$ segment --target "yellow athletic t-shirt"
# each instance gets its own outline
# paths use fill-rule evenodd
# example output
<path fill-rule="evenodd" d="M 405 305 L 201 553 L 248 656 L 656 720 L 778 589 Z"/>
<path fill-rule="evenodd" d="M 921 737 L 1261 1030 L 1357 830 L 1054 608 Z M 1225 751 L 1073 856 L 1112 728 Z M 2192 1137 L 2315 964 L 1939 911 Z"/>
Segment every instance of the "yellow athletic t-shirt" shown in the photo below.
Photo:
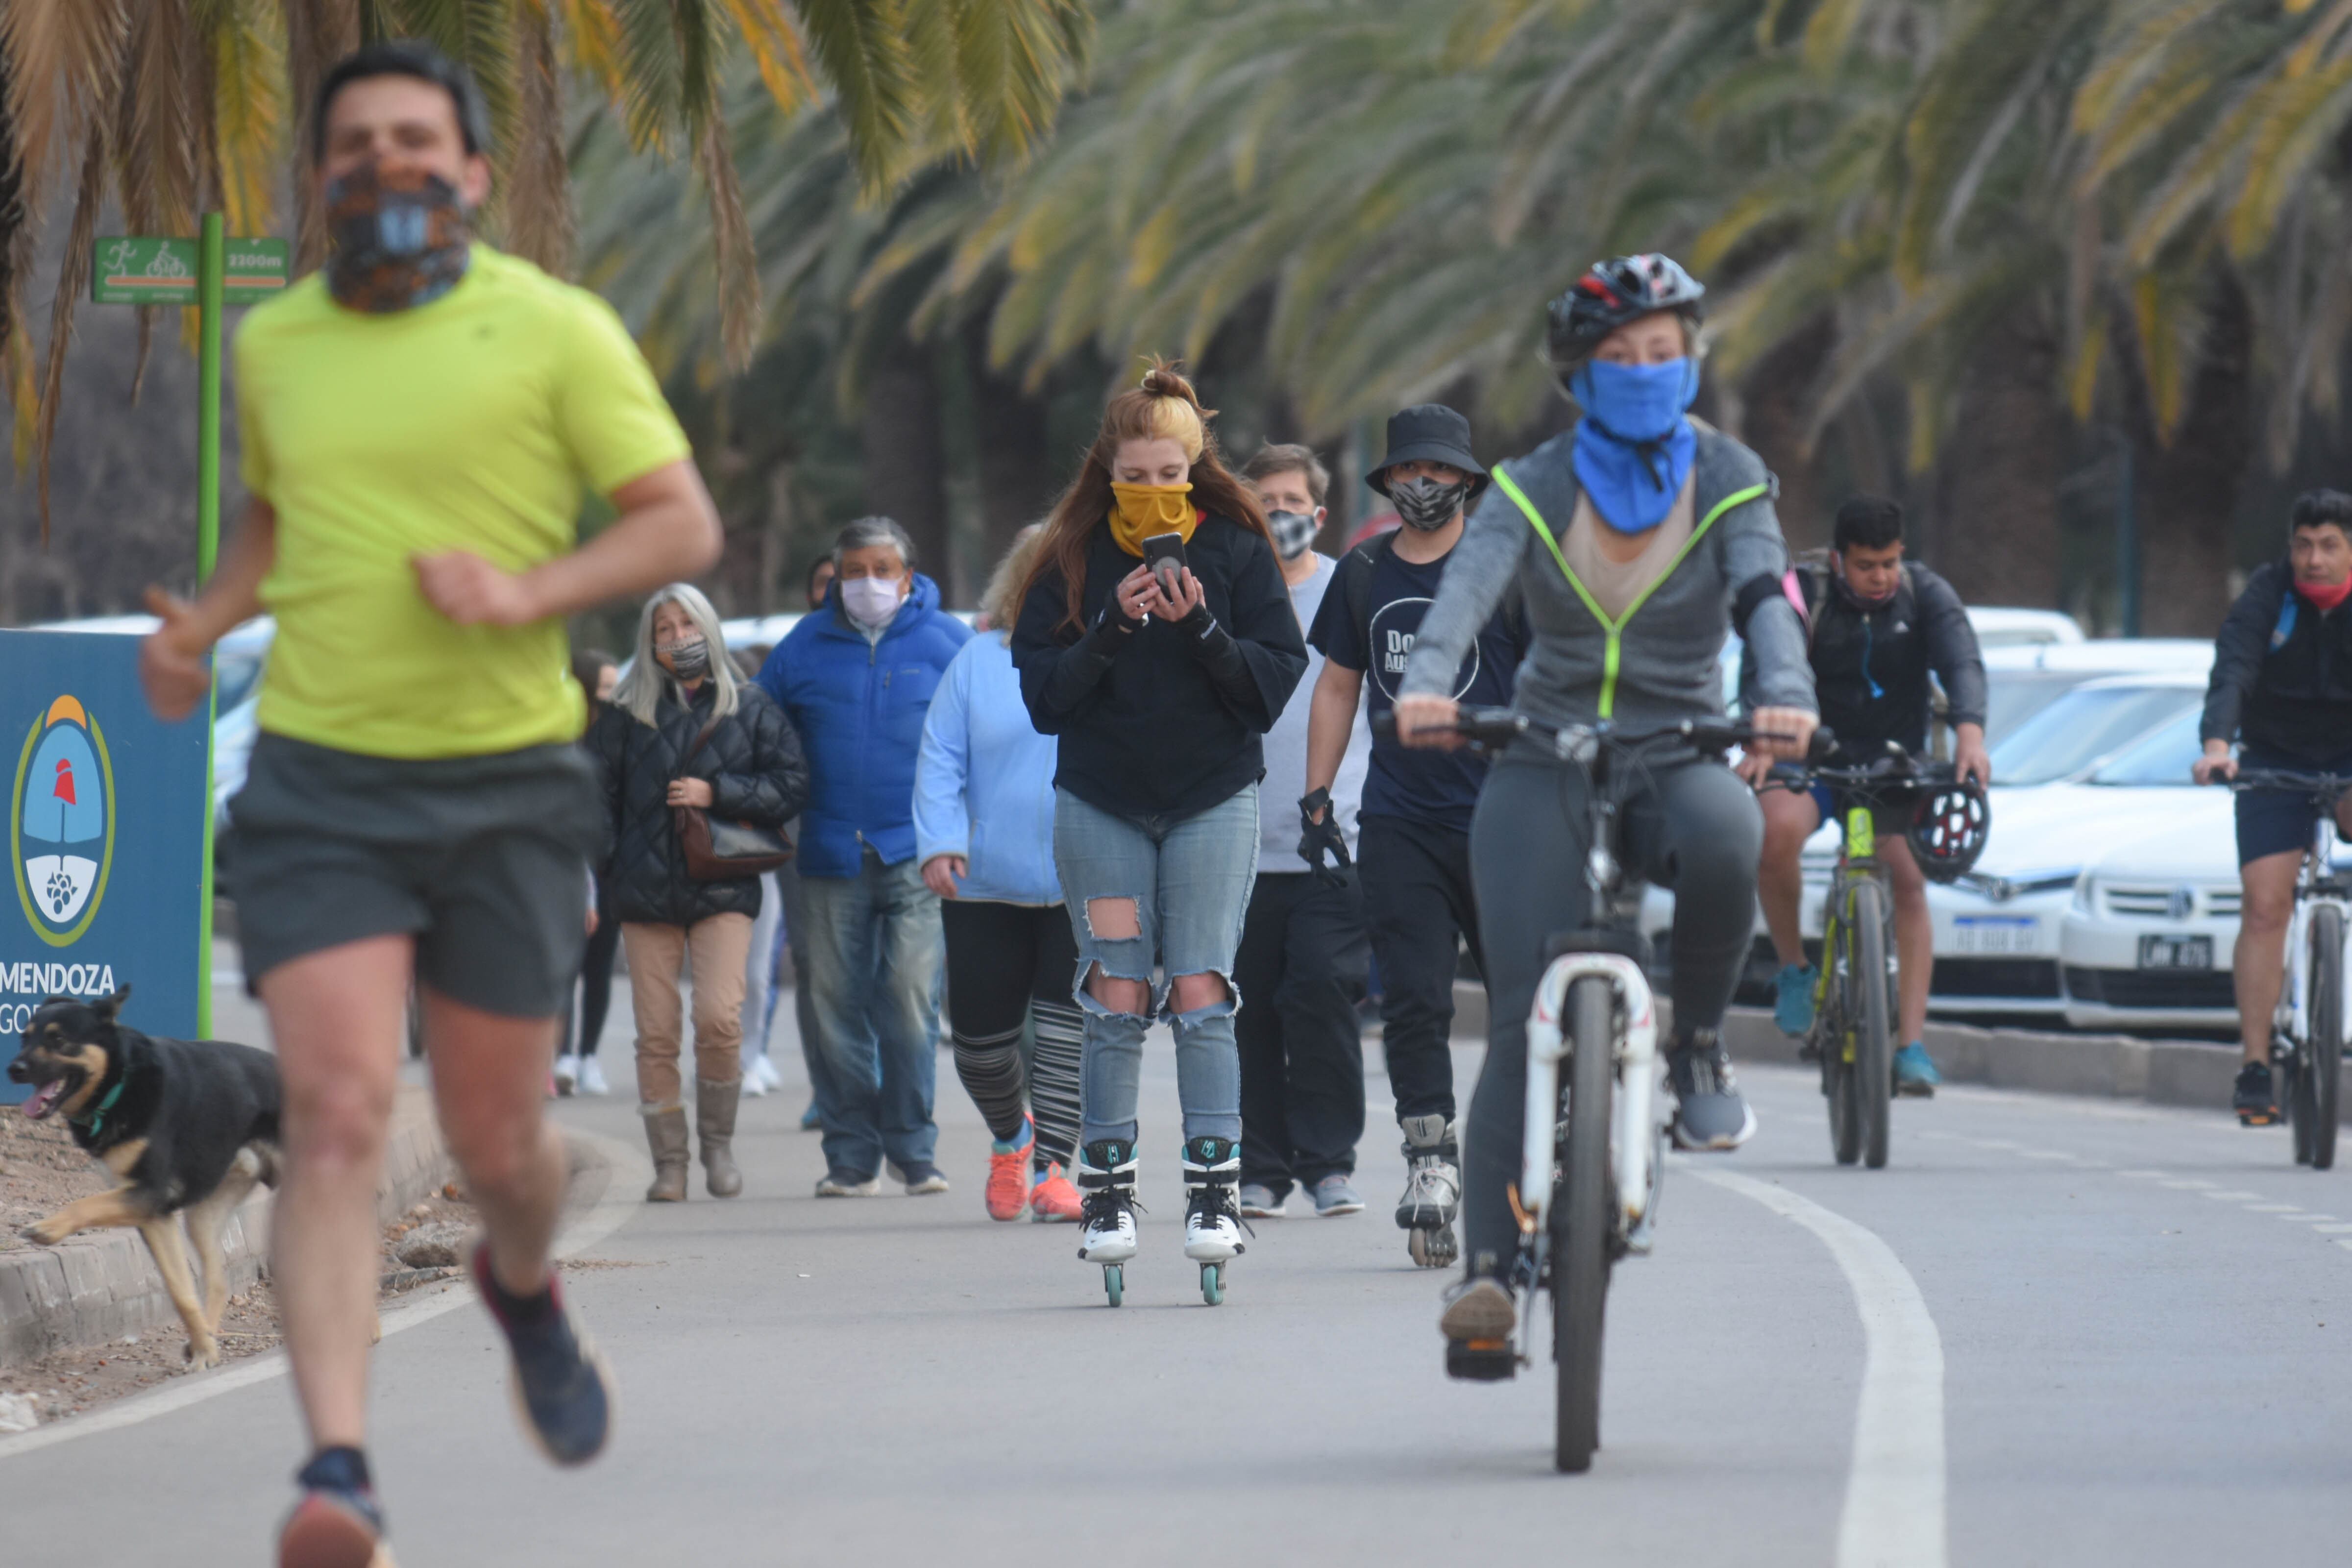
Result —
<path fill-rule="evenodd" d="M 583 696 L 569 675 L 566 626 L 557 618 L 520 627 L 457 626 L 421 597 L 412 561 L 419 554 L 462 549 L 513 572 L 570 552 L 585 486 L 602 494 L 689 455 L 689 444 L 619 317 L 598 297 L 478 243 L 465 278 L 445 297 L 408 311 L 370 315 L 336 305 L 317 274 L 250 313 L 236 335 L 234 363 L 243 481 L 277 510 L 276 560 L 260 595 L 278 622 L 257 713 L 261 730 L 341 751 L 400 759 L 482 755 L 577 738 L 584 722 Z"/>

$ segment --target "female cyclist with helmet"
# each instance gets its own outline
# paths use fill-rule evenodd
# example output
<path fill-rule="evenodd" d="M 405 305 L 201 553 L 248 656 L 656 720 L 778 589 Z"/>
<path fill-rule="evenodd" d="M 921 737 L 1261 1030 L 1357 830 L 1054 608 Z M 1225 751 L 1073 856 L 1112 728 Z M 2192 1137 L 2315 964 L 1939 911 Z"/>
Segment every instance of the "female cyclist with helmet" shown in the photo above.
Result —
<path fill-rule="evenodd" d="M 1801 757 L 1817 720 L 1801 619 L 1778 586 L 1790 566 L 1766 468 L 1753 451 L 1687 416 L 1699 384 L 1696 334 L 1703 288 L 1669 258 L 1646 254 L 1599 263 L 1549 307 L 1553 368 L 1584 413 L 1577 428 L 1497 468 L 1495 484 L 1474 514 L 1414 646 L 1395 710 L 1400 734 L 1412 745 L 1455 744 L 1451 678 L 1472 638 L 1515 582 L 1523 594 L 1533 639 L 1514 687 L 1514 706 L 1541 726 L 1611 722 L 1634 731 L 1723 713 L 1718 655 L 1735 621 L 1756 656 L 1749 703 L 1775 753 Z M 1497 1280 L 1516 1254 L 1517 1229 L 1511 1203 L 1527 1078 L 1527 1022 L 1550 935 L 1589 924 L 1583 774 L 1524 744 L 1505 752 L 1489 773 L 1472 826 L 1472 863 L 1493 1005 L 1488 1054 L 1471 1104 L 1463 1210 L 1467 1276 L 1442 1323 L 1450 1341 L 1504 1339 L 1517 1327 L 1512 1293 Z M 1761 821 L 1753 795 L 1727 766 L 1697 760 L 1659 767 L 1623 804 L 1628 871 L 1677 890 L 1673 942 L 1674 1033 L 1668 1052 L 1676 1143 L 1688 1150 L 1731 1150 L 1751 1136 L 1756 1121 L 1739 1094 L 1717 1031 L 1751 940 Z"/>

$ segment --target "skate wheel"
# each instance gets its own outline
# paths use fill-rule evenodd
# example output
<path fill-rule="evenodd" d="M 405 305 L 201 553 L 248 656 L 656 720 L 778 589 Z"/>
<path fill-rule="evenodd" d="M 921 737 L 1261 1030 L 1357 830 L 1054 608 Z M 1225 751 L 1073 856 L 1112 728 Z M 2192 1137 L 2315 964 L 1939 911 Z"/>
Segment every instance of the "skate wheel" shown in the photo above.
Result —
<path fill-rule="evenodd" d="M 1408 1250 L 1412 1261 L 1420 1268 L 1439 1268 L 1451 1267 L 1459 1254 L 1452 1229 L 1415 1228 L 1408 1232 Z"/>
<path fill-rule="evenodd" d="M 1221 1304 L 1223 1298 L 1223 1266 L 1220 1263 L 1203 1263 L 1201 1268 L 1201 1285 L 1204 1301 L 1213 1306 Z"/>
<path fill-rule="evenodd" d="M 1121 1306 L 1123 1299 L 1123 1270 L 1121 1265 L 1104 1265 L 1104 1281 L 1108 1305 L 1114 1308 Z"/>

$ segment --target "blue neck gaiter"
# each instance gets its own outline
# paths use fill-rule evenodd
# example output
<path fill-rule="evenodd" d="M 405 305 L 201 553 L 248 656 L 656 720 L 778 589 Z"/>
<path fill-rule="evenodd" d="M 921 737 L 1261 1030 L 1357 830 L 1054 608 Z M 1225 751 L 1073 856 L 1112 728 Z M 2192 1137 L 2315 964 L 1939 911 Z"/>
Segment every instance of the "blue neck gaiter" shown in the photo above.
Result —
<path fill-rule="evenodd" d="M 1601 517 L 1621 532 L 1643 532 L 1660 524 L 1671 510 L 1695 462 L 1696 434 L 1685 414 L 1695 400 L 1699 384 L 1697 362 L 1686 357 L 1654 365 L 1624 365 L 1592 360 L 1576 371 L 1568 388 L 1585 412 L 1574 436 L 1571 467 Z"/>

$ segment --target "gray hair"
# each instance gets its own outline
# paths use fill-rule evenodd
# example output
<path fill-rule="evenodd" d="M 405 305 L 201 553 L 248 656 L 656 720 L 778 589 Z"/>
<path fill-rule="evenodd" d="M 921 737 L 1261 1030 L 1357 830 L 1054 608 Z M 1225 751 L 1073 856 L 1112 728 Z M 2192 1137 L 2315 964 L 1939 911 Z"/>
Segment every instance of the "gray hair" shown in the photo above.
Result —
<path fill-rule="evenodd" d="M 877 515 L 856 519 L 845 526 L 837 536 L 831 555 L 837 573 L 841 569 L 844 555 L 849 551 L 887 545 L 897 550 L 905 567 L 911 569 L 917 561 L 912 539 L 901 525 L 888 517 Z"/>
<path fill-rule="evenodd" d="M 717 613 L 706 596 L 690 584 L 680 582 L 666 585 L 646 601 L 641 614 L 631 666 L 614 690 L 613 703 L 629 711 L 639 722 L 651 726 L 661 698 L 667 693 L 683 704 L 687 700 L 681 684 L 655 655 L 655 620 L 663 605 L 675 605 L 688 616 L 707 641 L 709 651 L 709 679 L 714 687 L 713 718 L 724 718 L 738 708 L 740 681 L 727 650 Z"/>

